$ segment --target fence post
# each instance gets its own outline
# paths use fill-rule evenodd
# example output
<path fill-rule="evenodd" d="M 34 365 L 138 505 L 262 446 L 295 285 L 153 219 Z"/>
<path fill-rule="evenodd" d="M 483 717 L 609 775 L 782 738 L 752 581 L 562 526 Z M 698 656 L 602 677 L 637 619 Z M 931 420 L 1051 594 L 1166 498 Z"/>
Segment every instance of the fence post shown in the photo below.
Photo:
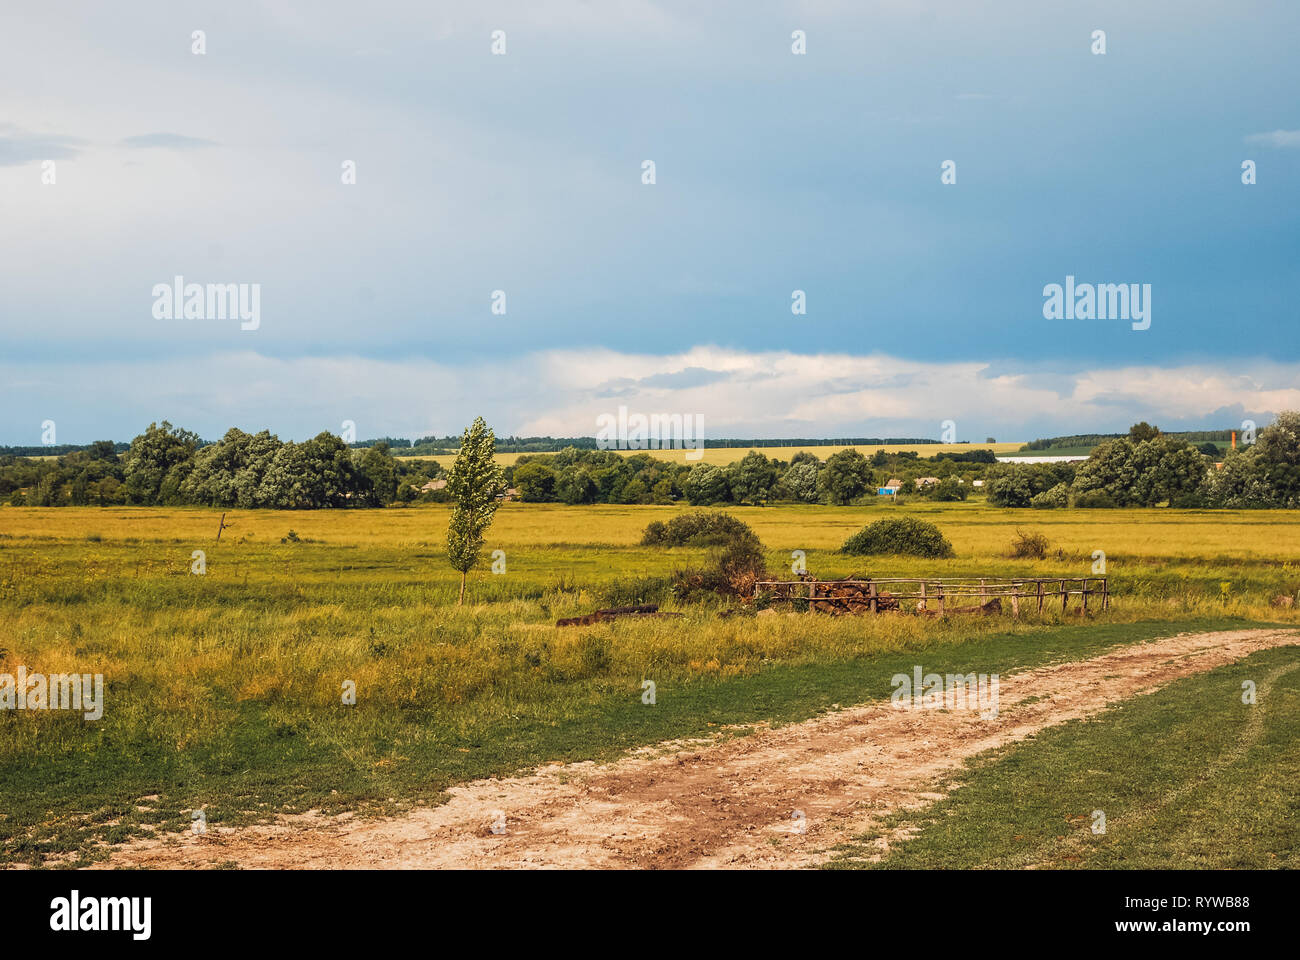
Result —
<path fill-rule="evenodd" d="M 938 613 L 941 618 L 944 614 L 944 595 L 942 583 L 937 583 L 936 587 L 938 603 Z"/>
<path fill-rule="evenodd" d="M 1060 582 L 1060 588 L 1062 599 L 1062 613 L 1067 613 L 1068 592 L 1066 588 L 1066 580 L 1062 579 Z"/>
<path fill-rule="evenodd" d="M 1103 611 L 1108 610 L 1109 601 L 1108 588 L 1108 578 L 1102 578 L 1102 593 Z"/>
<path fill-rule="evenodd" d="M 1020 582 L 1013 583 L 1011 600 L 1013 616 L 1018 618 L 1020 611 Z"/>
<path fill-rule="evenodd" d="M 1043 610 L 1044 596 L 1044 582 L 1039 578 L 1036 582 L 1037 588 L 1037 612 L 1041 615 Z"/>
<path fill-rule="evenodd" d="M 982 606 L 987 603 L 986 579 L 982 578 L 980 580 L 980 605 Z"/>
<path fill-rule="evenodd" d="M 919 610 L 928 610 L 926 602 L 926 585 L 925 581 L 920 581 L 919 584 L 920 599 Z"/>
<path fill-rule="evenodd" d="M 1081 592 L 1081 612 L 1086 615 L 1087 609 L 1088 588 L 1089 578 L 1083 578 Z"/>
<path fill-rule="evenodd" d="M 871 614 L 877 613 L 877 588 L 874 580 L 868 580 L 869 607 Z"/>

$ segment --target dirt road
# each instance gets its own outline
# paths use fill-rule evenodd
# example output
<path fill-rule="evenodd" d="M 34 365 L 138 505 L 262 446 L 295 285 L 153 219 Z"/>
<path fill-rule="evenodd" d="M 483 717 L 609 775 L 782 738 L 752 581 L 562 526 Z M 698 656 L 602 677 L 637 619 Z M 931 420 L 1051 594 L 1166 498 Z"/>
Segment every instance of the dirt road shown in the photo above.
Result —
<path fill-rule="evenodd" d="M 120 848 L 106 866 L 191 867 L 232 862 L 246 868 L 611 867 L 676 868 L 705 867 L 752 868 L 813 866 L 828 858 L 827 850 L 896 810 L 919 807 L 938 798 L 937 784 L 976 753 L 1024 738 L 1048 726 L 1101 711 L 1109 705 L 1274 646 L 1300 644 L 1300 631 L 1249 630 L 1177 636 L 1122 648 L 1091 660 L 1053 665 L 1000 678 L 997 716 L 985 717 L 975 710 L 895 710 L 886 702 L 858 706 L 811 720 L 715 743 L 663 745 L 608 764 L 551 765 L 519 778 L 479 781 L 452 788 L 448 803 L 384 821 L 308 816 L 292 818 L 279 825 L 139 842 Z"/>

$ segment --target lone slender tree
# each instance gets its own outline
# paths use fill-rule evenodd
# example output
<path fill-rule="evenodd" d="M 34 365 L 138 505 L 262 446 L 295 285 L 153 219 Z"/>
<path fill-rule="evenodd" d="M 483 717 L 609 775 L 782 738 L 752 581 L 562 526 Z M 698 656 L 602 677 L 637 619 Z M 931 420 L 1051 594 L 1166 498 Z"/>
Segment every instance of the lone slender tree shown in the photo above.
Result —
<path fill-rule="evenodd" d="M 447 536 L 449 564 L 461 573 L 458 606 L 463 605 L 467 574 L 477 564 L 484 542 L 484 534 L 491 524 L 499 504 L 498 497 L 506 488 L 504 471 L 494 461 L 495 435 L 481 417 L 476 417 L 472 425 L 463 432 L 459 453 L 447 476 L 447 489 L 453 503 Z"/>

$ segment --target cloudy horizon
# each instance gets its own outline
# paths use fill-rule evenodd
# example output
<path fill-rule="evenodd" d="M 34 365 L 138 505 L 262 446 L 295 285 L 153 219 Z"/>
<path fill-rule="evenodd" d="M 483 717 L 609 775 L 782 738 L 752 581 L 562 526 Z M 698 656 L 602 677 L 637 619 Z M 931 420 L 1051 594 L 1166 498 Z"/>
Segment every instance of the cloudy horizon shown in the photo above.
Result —
<path fill-rule="evenodd" d="M 349 5 L 333 0 L 311 6 L 145 1 L 128 16 L 93 2 L 1 12 L 0 230 L 0 445 L 38 445 L 50 419 L 62 444 L 127 439 L 164 418 L 213 440 L 232 425 L 298 439 L 354 421 L 358 438 L 456 434 L 480 412 L 504 435 L 594 436 L 596 416 L 619 406 L 701 415 L 711 437 L 939 436 L 941 421 L 955 420 L 962 441 L 1120 431 L 1140 419 L 1171 429 L 1226 429 L 1300 406 L 1300 341 L 1295 334 L 1300 167 L 1300 62 L 1294 55 L 1300 8 L 1263 0 L 1224 10 L 1211 3 L 1097 3 L 1069 11 L 1016 0 L 989 12 L 950 0 L 772 0 L 708 5 L 640 0 Z M 1150 285 L 1150 328 L 1113 318 L 1048 319 L 1043 289 L 1067 282 Z M 174 281 L 258 286 L 258 323 L 156 310 L 154 289 Z M 806 54 L 792 52 L 793 32 L 806 35 Z"/>
<path fill-rule="evenodd" d="M 59 443 L 86 443 L 97 439 L 128 440 L 152 422 L 167 420 L 213 441 L 233 426 L 252 433 L 266 428 L 287 440 L 301 440 L 323 431 L 339 433 L 350 420 L 359 439 L 456 435 L 476 415 L 483 415 L 500 436 L 594 437 L 598 417 L 624 406 L 631 412 L 701 416 L 705 438 L 940 437 L 947 419 L 955 422 L 957 441 L 1026 441 L 1063 432 L 1053 428 L 1062 419 L 1079 427 L 1065 433 L 1122 432 L 1139 419 L 1169 430 L 1238 429 L 1245 418 L 1265 426 L 1280 409 L 1300 409 L 1300 363 L 1243 362 L 1228 370 L 1206 365 L 1155 366 L 1067 371 L 987 362 L 928 362 L 878 355 L 755 353 L 700 346 L 672 357 L 595 350 L 542 352 L 506 360 L 451 364 L 422 360 L 381 360 L 358 356 L 278 358 L 249 353 L 216 353 L 197 364 L 83 363 L 53 366 L 0 364 L 0 404 L 40 424 L 41 410 L 28 398 L 67 377 L 114 401 L 105 413 L 47 406 Z M 409 399 L 432 390 L 444 397 L 440 405 L 410 408 Z M 124 432 L 112 427 L 124 418 L 131 426 Z"/>

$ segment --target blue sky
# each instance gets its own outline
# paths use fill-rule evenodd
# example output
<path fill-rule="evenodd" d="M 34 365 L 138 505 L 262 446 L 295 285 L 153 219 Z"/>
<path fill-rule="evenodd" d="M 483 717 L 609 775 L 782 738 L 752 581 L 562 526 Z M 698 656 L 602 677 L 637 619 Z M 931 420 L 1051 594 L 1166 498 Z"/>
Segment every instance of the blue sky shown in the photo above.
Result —
<path fill-rule="evenodd" d="M 127 437 L 163 417 L 214 437 L 233 424 L 296 439 L 353 419 L 361 436 L 455 432 L 481 411 L 503 432 L 594 434 L 594 417 L 620 403 L 648 411 L 702 413 L 713 436 L 934 435 L 952 418 L 962 440 L 1120 429 L 1141 418 L 1170 427 L 1223 427 L 1299 404 L 1300 168 L 1300 11 L 1295 4 L 956 2 L 556 3 L 60 4 L 0 12 L 0 443 L 39 443 L 42 420 L 56 421 L 61 443 Z M 1152 285 L 1152 328 L 1134 332 L 1126 321 L 1045 321 L 1041 288 L 1070 274 L 1082 281 Z M 260 283 L 262 324 L 253 332 L 223 320 L 156 320 L 150 289 L 180 274 L 193 283 Z M 808 315 L 790 314 L 792 290 L 807 291 Z M 507 292 L 506 316 L 489 313 L 491 291 Z M 491 31 L 506 31 L 506 56 L 491 55 Z M 1241 184 L 1241 161 L 1256 161 L 1258 183 Z M 807 55 L 790 53 L 794 29 L 807 32 Z M 356 161 L 357 184 L 340 183 L 342 161 Z M 957 184 L 940 184 L 942 161 L 956 162 Z M 1106 31 L 1106 55 L 1090 52 L 1095 29 Z M 192 54 L 192 31 L 206 31 L 206 54 Z M 645 159 L 656 162 L 656 184 L 640 183 Z M 41 183 L 45 160 L 55 162 L 56 183 Z"/>

